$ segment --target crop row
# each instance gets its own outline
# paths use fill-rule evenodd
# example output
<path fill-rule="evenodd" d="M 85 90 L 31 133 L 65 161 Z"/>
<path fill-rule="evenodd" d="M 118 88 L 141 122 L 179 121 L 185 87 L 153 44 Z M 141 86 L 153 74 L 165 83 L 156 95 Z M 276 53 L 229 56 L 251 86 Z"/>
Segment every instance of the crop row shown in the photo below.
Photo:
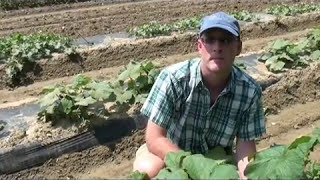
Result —
<path fill-rule="evenodd" d="M 66 4 L 73 3 L 91 1 L 89 0 L 1 0 L 0 3 L 0 8 L 4 10 L 12 10 L 16 9 L 29 7 L 29 8 L 46 6 L 62 4 Z"/>
<path fill-rule="evenodd" d="M 264 51 L 259 58 L 260 61 L 264 62 L 269 71 L 275 72 L 279 72 L 284 71 L 288 69 L 299 67 L 303 67 L 308 65 L 314 61 L 320 61 L 320 28 L 315 28 L 308 32 L 306 36 L 298 41 L 299 42 L 294 43 L 287 40 L 279 39 L 269 45 L 268 49 Z"/>
<path fill-rule="evenodd" d="M 34 68 L 36 64 L 36 61 L 45 58 L 51 57 L 53 53 L 63 53 L 70 54 L 74 53 L 71 39 L 63 36 L 52 34 L 35 33 L 30 35 L 14 34 L 0 40 L 0 64 L 5 64 L 7 77 L 6 83 L 10 86 L 18 85 L 28 71 L 35 71 Z"/>
<path fill-rule="evenodd" d="M 173 32 L 183 32 L 187 30 L 195 30 L 199 28 L 203 14 L 202 14 L 195 17 L 187 18 L 172 24 L 162 24 L 155 22 L 146 23 L 128 30 L 129 34 L 144 38 L 148 38 L 163 35 L 169 35 Z M 298 4 L 290 5 L 285 4 L 281 4 L 272 6 L 264 10 L 266 13 L 278 16 L 291 16 L 299 14 L 308 13 L 316 11 L 320 11 L 320 4 L 309 4 L 302 3 Z M 256 15 L 246 10 L 230 12 L 228 13 L 235 18 L 240 21 L 250 22 L 254 20 L 259 20 Z"/>

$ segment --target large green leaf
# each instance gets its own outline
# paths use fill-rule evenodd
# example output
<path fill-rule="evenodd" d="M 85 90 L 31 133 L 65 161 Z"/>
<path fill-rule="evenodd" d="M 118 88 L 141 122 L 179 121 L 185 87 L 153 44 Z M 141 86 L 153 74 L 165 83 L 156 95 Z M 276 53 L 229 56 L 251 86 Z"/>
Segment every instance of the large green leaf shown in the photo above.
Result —
<path fill-rule="evenodd" d="M 138 103 L 143 104 L 147 98 L 148 94 L 147 93 L 145 94 L 138 94 L 135 98 L 135 103 Z"/>
<path fill-rule="evenodd" d="M 272 48 L 278 50 L 280 50 L 285 48 L 291 43 L 289 41 L 285 40 L 277 39 L 273 44 Z"/>
<path fill-rule="evenodd" d="M 254 160 L 258 161 L 263 160 L 267 160 L 275 158 L 280 157 L 287 148 L 287 146 L 281 145 L 278 145 L 274 146 L 266 150 L 263 150 L 255 154 L 253 158 L 254 158 Z"/>
<path fill-rule="evenodd" d="M 317 50 L 313 52 L 310 56 L 311 59 L 315 61 L 320 61 L 320 50 Z"/>
<path fill-rule="evenodd" d="M 143 180 L 147 179 L 148 175 L 145 173 L 140 172 L 136 170 L 137 171 L 132 172 L 130 175 L 131 178 L 135 180 Z"/>
<path fill-rule="evenodd" d="M 167 168 L 160 170 L 161 171 L 157 174 L 158 175 L 153 178 L 155 179 L 171 179 L 175 180 L 182 179 L 188 179 L 188 174 L 182 169 L 174 169 Z"/>
<path fill-rule="evenodd" d="M 269 67 L 273 64 L 278 62 L 279 58 L 279 56 L 277 55 L 275 55 L 266 60 L 265 64 L 268 68 Z"/>
<path fill-rule="evenodd" d="M 288 55 L 284 52 L 285 53 L 280 54 L 279 57 L 280 59 L 281 57 L 281 60 L 291 61 L 291 62 L 295 60 L 293 59 Z"/>
<path fill-rule="evenodd" d="M 215 160 L 225 160 L 227 162 L 232 162 L 232 157 L 231 155 L 227 155 L 227 154 L 223 147 L 221 146 L 217 146 L 211 150 L 206 154 L 205 153 L 205 157 Z"/>
<path fill-rule="evenodd" d="M 320 142 L 320 127 L 315 128 L 312 132 L 312 136 L 317 139 L 318 139 L 318 142 Z"/>
<path fill-rule="evenodd" d="M 278 71 L 282 71 L 285 65 L 285 62 L 279 61 L 270 65 L 270 70 L 277 72 Z"/>
<path fill-rule="evenodd" d="M 298 138 L 293 142 L 291 144 L 288 148 L 288 150 L 295 150 L 300 157 L 305 158 L 310 152 L 316 144 L 317 139 L 309 136 L 303 136 L 299 138 Z"/>
<path fill-rule="evenodd" d="M 46 108 L 46 113 L 49 114 L 54 114 L 55 113 L 56 105 L 54 104 L 50 105 Z"/>
<path fill-rule="evenodd" d="M 140 76 L 141 70 L 141 66 L 143 66 L 139 63 L 134 62 L 130 62 L 126 67 L 126 68 L 123 72 L 119 74 L 118 79 L 119 80 L 125 81 L 126 80 L 130 77 L 130 78 L 135 79 Z"/>
<path fill-rule="evenodd" d="M 245 175 L 249 178 L 256 179 L 297 179 L 303 177 L 304 163 L 304 158 L 301 157 L 297 151 L 293 150 L 287 151 L 287 148 L 283 148 L 283 146 L 279 146 L 281 147 L 276 147 L 272 148 L 262 151 L 263 155 L 258 159 L 256 159 L 252 162 L 250 162 L 245 171 Z"/>
<path fill-rule="evenodd" d="M 80 74 L 81 75 L 77 75 L 72 84 L 74 87 L 78 87 L 86 85 L 91 81 L 91 78 L 87 76 Z"/>
<path fill-rule="evenodd" d="M 57 88 L 55 89 L 51 92 L 43 97 L 39 100 L 40 106 L 41 108 L 44 107 L 48 106 L 52 104 L 59 99 L 60 90 L 61 89 Z"/>
<path fill-rule="evenodd" d="M 149 71 L 148 76 L 148 82 L 149 84 L 153 84 L 155 81 L 160 72 L 160 70 L 158 69 L 151 69 L 153 70 Z"/>
<path fill-rule="evenodd" d="M 298 138 L 293 141 L 288 148 L 290 151 L 290 149 L 294 149 L 298 147 L 300 145 L 304 143 L 306 143 L 310 142 L 311 138 L 310 136 L 302 136 Z"/>
<path fill-rule="evenodd" d="M 96 83 L 92 83 L 88 86 L 93 89 L 88 93 L 95 99 L 100 100 L 104 100 L 108 99 L 113 92 L 113 88 L 107 83 L 103 82 L 98 83 L 94 82 Z"/>
<path fill-rule="evenodd" d="M 81 99 L 81 100 L 75 103 L 75 105 L 83 106 L 87 106 L 96 102 L 98 101 L 94 99 L 90 96 L 89 97 Z"/>
<path fill-rule="evenodd" d="M 182 160 L 186 157 L 192 154 L 190 152 L 186 152 L 181 150 L 177 152 L 169 152 L 165 157 L 165 163 L 167 167 L 174 168 L 181 168 Z"/>
<path fill-rule="evenodd" d="M 208 179 L 212 178 L 211 175 L 211 174 L 214 170 L 214 168 L 226 161 L 222 160 L 223 161 L 214 160 L 207 158 L 200 154 L 194 154 L 196 155 L 187 156 L 183 161 L 182 166 L 186 171 L 192 179 Z"/>
<path fill-rule="evenodd" d="M 265 61 L 270 58 L 272 57 L 273 53 L 269 52 L 265 52 L 267 53 L 263 53 L 259 58 L 258 57 L 259 61 Z"/>
<path fill-rule="evenodd" d="M 140 89 L 146 87 L 148 84 L 148 76 L 144 75 L 139 76 L 136 80 L 136 86 Z"/>
<path fill-rule="evenodd" d="M 73 101 L 69 99 L 65 98 L 63 98 L 62 100 L 61 98 L 61 103 L 63 110 L 66 114 L 69 114 L 71 112 L 73 105 Z"/>
<path fill-rule="evenodd" d="M 121 104 L 122 104 L 130 100 L 133 96 L 133 92 L 131 91 L 127 91 L 122 94 L 118 93 L 117 95 L 116 93 L 116 101 L 120 103 Z"/>
<path fill-rule="evenodd" d="M 210 176 L 209 179 L 238 179 L 239 177 L 236 166 L 228 164 L 223 164 L 216 166 Z"/>
<path fill-rule="evenodd" d="M 303 54 L 306 50 L 307 46 L 309 45 L 309 41 L 305 39 L 302 41 L 300 41 L 296 44 L 292 45 L 292 48 L 289 49 L 290 54 L 295 55 Z"/>
<path fill-rule="evenodd" d="M 145 64 L 144 63 L 144 67 L 143 65 L 145 71 L 148 72 L 152 70 L 152 69 L 156 69 L 155 68 L 154 64 L 150 61 L 148 62 Z"/>
<path fill-rule="evenodd" d="M 308 136 L 303 136 L 296 139 L 289 147 L 285 146 L 277 146 L 258 152 L 254 157 L 254 161 L 250 162 L 245 171 L 246 176 L 253 179 L 296 179 L 304 177 L 304 160 L 307 156 L 315 144 L 317 140 Z"/>

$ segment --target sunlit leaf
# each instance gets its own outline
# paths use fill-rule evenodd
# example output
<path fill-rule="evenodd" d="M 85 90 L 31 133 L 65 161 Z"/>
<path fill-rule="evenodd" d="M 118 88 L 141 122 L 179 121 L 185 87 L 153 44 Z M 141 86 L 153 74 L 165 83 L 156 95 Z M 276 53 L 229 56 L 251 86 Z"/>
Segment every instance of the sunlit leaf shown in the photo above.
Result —
<path fill-rule="evenodd" d="M 75 88 L 76 87 L 87 85 L 91 80 L 91 78 L 87 76 L 80 74 L 81 75 L 77 75 L 72 84 Z"/>
<path fill-rule="evenodd" d="M 281 61 L 279 61 L 270 65 L 270 70 L 275 71 L 279 71 L 283 70 L 283 69 L 285 65 L 285 63 Z"/>
<path fill-rule="evenodd" d="M 310 55 L 311 59 L 316 61 L 320 61 L 320 50 L 317 50 L 315 51 Z"/>
<path fill-rule="evenodd" d="M 98 101 L 94 99 L 90 96 L 89 97 L 82 99 L 74 104 L 76 105 L 83 106 L 87 106 L 96 102 Z"/>
<path fill-rule="evenodd" d="M 188 156 L 192 154 L 189 152 L 181 151 L 181 150 L 177 152 L 169 152 L 165 157 L 165 163 L 167 167 L 174 168 L 181 168 L 182 162 L 183 159 Z"/>

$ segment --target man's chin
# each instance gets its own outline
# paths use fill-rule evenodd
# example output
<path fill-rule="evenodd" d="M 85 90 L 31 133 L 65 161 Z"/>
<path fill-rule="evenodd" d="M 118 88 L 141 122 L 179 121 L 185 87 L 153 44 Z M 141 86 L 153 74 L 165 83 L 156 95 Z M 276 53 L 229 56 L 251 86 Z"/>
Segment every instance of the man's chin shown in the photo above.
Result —
<path fill-rule="evenodd" d="M 208 67 L 211 72 L 219 72 L 224 70 L 225 69 L 224 65 L 220 62 L 214 62 L 210 63 L 209 67 Z"/>
<path fill-rule="evenodd" d="M 209 67 L 209 71 L 213 73 L 216 73 L 224 71 L 224 68 L 221 66 L 212 66 L 214 67 Z"/>

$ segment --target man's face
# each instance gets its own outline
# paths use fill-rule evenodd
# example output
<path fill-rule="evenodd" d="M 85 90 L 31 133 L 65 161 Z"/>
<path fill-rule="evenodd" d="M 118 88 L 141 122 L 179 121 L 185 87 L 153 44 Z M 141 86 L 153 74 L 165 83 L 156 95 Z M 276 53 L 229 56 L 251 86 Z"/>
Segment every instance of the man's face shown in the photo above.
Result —
<path fill-rule="evenodd" d="M 240 54 L 242 46 L 242 42 L 235 36 L 227 31 L 218 28 L 214 28 L 208 30 L 202 34 L 198 41 L 198 50 L 201 56 L 202 60 L 202 67 L 206 68 L 207 71 L 216 73 L 223 72 L 227 72 L 231 70 L 235 57 Z"/>

